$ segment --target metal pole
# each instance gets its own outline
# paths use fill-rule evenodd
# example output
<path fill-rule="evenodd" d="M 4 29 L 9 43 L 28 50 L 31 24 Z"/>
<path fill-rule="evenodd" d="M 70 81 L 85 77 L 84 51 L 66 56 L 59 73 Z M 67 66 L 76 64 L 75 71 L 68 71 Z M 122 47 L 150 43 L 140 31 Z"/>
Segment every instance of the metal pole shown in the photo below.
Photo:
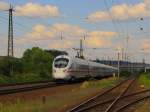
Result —
<path fill-rule="evenodd" d="M 8 57 L 13 57 L 14 56 L 14 52 L 13 48 L 14 50 L 13 45 L 13 10 L 14 12 L 12 5 L 10 5 L 10 7 L 8 11 L 9 11 L 9 18 L 8 31 L 8 55 L 7 53 Z"/>
<path fill-rule="evenodd" d="M 118 51 L 118 79 L 120 76 L 120 53 Z"/>
<path fill-rule="evenodd" d="M 83 41 L 84 40 L 80 39 L 80 58 L 83 58 Z"/>
<path fill-rule="evenodd" d="M 124 61 L 124 48 L 120 49 L 122 50 L 122 61 Z"/>
<path fill-rule="evenodd" d="M 143 59 L 143 64 L 144 72 L 146 72 L 146 65 L 144 57 Z"/>
<path fill-rule="evenodd" d="M 13 62 L 14 52 L 14 48 L 13 43 L 14 45 L 13 40 L 13 12 L 14 10 L 11 4 L 10 7 L 8 11 L 9 11 L 9 18 L 8 31 L 8 49 L 7 54 L 8 52 L 7 57 L 8 55 L 8 61 L 10 65 L 9 67 L 10 73 L 9 75 L 12 75 L 13 73 Z"/>

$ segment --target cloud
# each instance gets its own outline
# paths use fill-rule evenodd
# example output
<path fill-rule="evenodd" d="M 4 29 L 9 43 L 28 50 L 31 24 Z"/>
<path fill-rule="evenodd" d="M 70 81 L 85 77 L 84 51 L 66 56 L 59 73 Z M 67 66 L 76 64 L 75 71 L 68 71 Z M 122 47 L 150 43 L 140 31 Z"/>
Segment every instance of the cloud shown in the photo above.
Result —
<path fill-rule="evenodd" d="M 90 37 L 113 37 L 117 36 L 117 33 L 116 32 L 106 31 L 92 31 L 91 33 L 90 31 L 90 35 L 89 33 Z"/>
<path fill-rule="evenodd" d="M 89 33 L 89 37 L 86 41 L 86 44 L 91 47 L 107 47 L 111 45 L 112 43 L 112 39 L 114 38 L 111 38 L 117 36 L 117 33 L 116 32 L 102 31 L 93 31 Z"/>
<path fill-rule="evenodd" d="M 9 4 L 5 2 L 0 1 L 0 10 L 8 10 L 9 6 Z"/>
<path fill-rule="evenodd" d="M 112 18 L 119 20 L 124 20 L 132 18 L 136 18 L 140 16 L 141 18 L 141 16 L 145 17 L 149 17 L 150 15 L 150 7 L 149 9 L 150 2 L 149 0 L 145 0 L 145 1 L 134 5 L 122 4 L 117 5 L 113 6 L 109 9 L 109 13 L 108 11 L 97 11 L 93 13 L 88 16 L 88 21 L 92 22 L 96 22 L 110 20 Z"/>
<path fill-rule="evenodd" d="M 82 36 L 86 35 L 88 31 L 88 37 L 113 37 L 117 35 L 117 33 L 116 32 L 106 31 L 89 31 L 86 29 L 80 27 L 80 26 L 68 24 L 66 23 L 57 23 L 55 24 L 54 24 L 50 26 L 41 25 L 39 24 L 33 27 L 31 32 L 26 35 L 26 36 L 31 38 L 32 39 L 41 40 L 41 39 L 45 40 L 43 39 L 57 38 L 59 35 L 59 38 L 61 33 L 63 34 L 61 35 L 65 38 L 74 38 L 72 37 L 77 38 L 81 37 L 83 38 Z"/>
<path fill-rule="evenodd" d="M 52 31 L 56 32 L 60 32 L 65 33 L 69 35 L 79 36 L 80 35 L 84 35 L 86 32 L 86 30 L 76 25 L 72 25 L 64 23 L 65 24 L 61 24 L 57 23 L 52 26 Z"/>
<path fill-rule="evenodd" d="M 111 37 L 116 37 L 117 35 L 117 33 L 116 32 L 106 31 L 90 31 L 79 26 L 75 25 L 73 25 L 65 23 L 57 23 L 50 26 L 43 25 L 39 24 L 34 26 L 30 32 L 24 35 L 24 37 L 17 40 L 16 41 L 16 42 L 21 43 L 30 43 L 44 42 L 49 40 L 53 40 L 53 41 L 57 40 L 57 42 L 51 43 L 50 43 L 49 47 L 54 48 L 71 48 L 77 45 L 76 41 L 74 41 L 74 39 L 77 40 L 81 39 L 86 34 L 87 34 L 86 41 L 87 46 L 94 47 L 98 47 L 107 46 L 111 45 L 112 41 L 113 38 Z M 61 32 L 62 34 L 63 40 L 61 40 L 60 35 L 61 37 Z M 61 43 L 63 41 L 65 42 Z M 60 42 L 59 41 L 60 39 Z"/>
<path fill-rule="evenodd" d="M 149 51 L 150 51 L 150 46 L 149 42 L 150 44 L 150 39 L 143 39 L 141 42 L 142 49 Z"/>
<path fill-rule="evenodd" d="M 18 16 L 34 17 L 39 17 L 43 18 L 50 17 L 56 17 L 60 16 L 60 12 L 58 7 L 53 5 L 47 4 L 48 5 L 43 5 L 35 3 L 27 3 L 23 5 L 17 5 L 14 7 L 15 11 L 15 14 Z M 8 10 L 9 8 L 9 4 L 6 2 L 0 2 L 0 10 Z"/>
<path fill-rule="evenodd" d="M 45 39 L 52 38 L 54 37 L 54 33 L 48 30 L 46 26 L 42 25 L 39 24 L 39 25 L 34 26 L 32 30 L 33 31 L 25 35 L 29 38 L 35 40 L 41 40 Z"/>
<path fill-rule="evenodd" d="M 148 7 L 150 4 L 150 0 L 144 0 L 144 3 L 147 4 Z"/>
<path fill-rule="evenodd" d="M 58 41 L 50 44 L 47 46 L 51 49 L 55 49 L 66 48 L 71 48 L 75 45 L 74 44 L 72 41 L 68 40 L 63 41 L 62 39 L 62 41 Z"/>
<path fill-rule="evenodd" d="M 91 14 L 87 17 L 87 20 L 91 22 L 98 22 L 104 20 L 109 20 L 110 18 L 108 13 L 104 11 L 105 12 L 101 11 L 96 11 L 98 12 L 95 12 Z"/>
<path fill-rule="evenodd" d="M 28 40 L 42 40 L 56 38 L 54 39 L 58 38 L 59 40 L 62 32 L 62 36 L 65 38 L 78 37 L 85 34 L 86 32 L 86 30 L 80 27 L 75 25 L 65 24 L 66 23 L 62 24 L 56 23 L 56 24 L 51 25 L 53 26 L 47 26 L 39 24 L 34 26 L 32 29 L 32 31 L 26 34 L 25 33 L 25 38 L 26 36 Z"/>
<path fill-rule="evenodd" d="M 86 44 L 90 47 L 107 47 L 111 45 L 111 40 L 109 39 L 96 37 L 91 37 L 93 38 L 89 38 L 86 40 Z"/>
<path fill-rule="evenodd" d="M 33 3 L 28 3 L 24 5 L 20 5 L 19 7 L 19 5 L 15 7 L 16 12 L 18 16 L 22 16 L 33 17 L 45 17 L 43 18 L 48 17 L 56 17 L 60 15 L 59 8 L 57 6 L 51 5 L 44 5 Z"/>

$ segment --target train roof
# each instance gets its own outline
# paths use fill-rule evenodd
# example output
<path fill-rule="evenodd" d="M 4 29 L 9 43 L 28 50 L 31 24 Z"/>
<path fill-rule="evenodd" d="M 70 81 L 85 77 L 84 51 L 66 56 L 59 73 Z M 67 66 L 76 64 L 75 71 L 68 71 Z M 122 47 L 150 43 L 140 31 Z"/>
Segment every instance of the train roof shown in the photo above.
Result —
<path fill-rule="evenodd" d="M 82 63 L 88 65 L 89 64 L 93 66 L 99 66 L 109 68 L 118 70 L 117 69 L 117 68 L 107 65 L 95 62 L 89 60 L 85 60 L 80 58 L 73 57 L 66 55 L 59 55 L 61 56 L 57 56 L 55 59 L 61 58 L 65 58 L 73 60 L 77 62 Z"/>

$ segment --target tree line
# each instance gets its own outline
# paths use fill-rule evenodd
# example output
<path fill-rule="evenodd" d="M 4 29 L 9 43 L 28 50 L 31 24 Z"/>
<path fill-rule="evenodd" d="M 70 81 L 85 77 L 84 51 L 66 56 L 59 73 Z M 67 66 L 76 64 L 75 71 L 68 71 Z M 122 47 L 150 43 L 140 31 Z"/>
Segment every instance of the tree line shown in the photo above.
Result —
<path fill-rule="evenodd" d="M 20 58 L 11 57 L 3 56 L 0 57 L 0 75 L 3 75 L 8 77 L 12 77 L 17 74 L 17 75 L 28 74 L 32 74 L 30 73 L 37 75 L 38 77 L 42 77 L 43 79 L 52 78 L 52 64 L 53 60 L 56 56 L 64 54 L 67 55 L 67 53 L 63 51 L 51 50 L 44 50 L 38 47 L 34 47 L 30 49 L 28 49 L 24 52 L 22 57 Z"/>

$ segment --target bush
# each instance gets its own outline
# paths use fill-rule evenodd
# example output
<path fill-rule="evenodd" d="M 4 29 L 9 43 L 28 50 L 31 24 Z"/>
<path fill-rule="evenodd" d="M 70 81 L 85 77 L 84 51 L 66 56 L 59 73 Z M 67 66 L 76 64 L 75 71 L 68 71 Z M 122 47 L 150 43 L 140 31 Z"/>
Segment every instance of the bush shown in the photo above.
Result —
<path fill-rule="evenodd" d="M 128 77 L 132 75 L 132 73 L 128 71 L 123 71 L 120 73 L 121 77 Z"/>
<path fill-rule="evenodd" d="M 29 74 L 16 74 L 12 76 L 14 77 L 9 77 L 4 75 L 0 75 L 0 84 L 15 83 L 19 83 L 32 82 L 43 81 L 52 79 L 50 77 L 48 78 L 44 78 L 39 76 L 39 75 L 31 73 L 27 73 Z"/>
<path fill-rule="evenodd" d="M 9 77 L 2 75 L 0 75 L 0 84 L 5 84 L 9 83 Z"/>
<path fill-rule="evenodd" d="M 21 59 L 9 57 L 2 57 L 4 58 L 0 60 L 0 74 L 6 75 L 7 76 L 11 76 L 13 71 L 14 74 L 15 73 L 22 73 L 23 71 L 23 65 Z"/>
<path fill-rule="evenodd" d="M 1 75 L 0 76 L 0 83 L 16 83 L 38 81 L 43 80 L 52 79 L 52 62 L 54 58 L 55 55 L 60 53 L 62 53 L 58 51 L 56 52 L 51 52 L 45 51 L 42 49 L 38 47 L 34 47 L 31 49 L 27 49 L 24 53 L 22 58 L 6 57 L 8 56 L 2 57 L 1 55 L 0 60 L 0 74 L 3 74 Z"/>
<path fill-rule="evenodd" d="M 139 79 L 140 83 L 141 84 L 147 87 L 150 87 L 150 73 L 145 73 L 141 74 Z"/>
<path fill-rule="evenodd" d="M 24 72 L 29 73 L 33 73 L 38 74 L 42 77 L 51 77 L 52 69 L 52 65 L 53 57 L 52 55 L 37 47 L 33 47 L 35 48 L 29 49 L 25 51 L 22 59 L 24 68 Z"/>
<path fill-rule="evenodd" d="M 118 79 L 112 78 L 107 78 L 109 79 L 104 79 L 97 81 L 87 81 L 83 82 L 81 86 L 80 87 L 80 88 L 84 88 L 95 87 L 102 87 L 100 88 L 110 87 L 114 86 L 118 81 Z"/>

